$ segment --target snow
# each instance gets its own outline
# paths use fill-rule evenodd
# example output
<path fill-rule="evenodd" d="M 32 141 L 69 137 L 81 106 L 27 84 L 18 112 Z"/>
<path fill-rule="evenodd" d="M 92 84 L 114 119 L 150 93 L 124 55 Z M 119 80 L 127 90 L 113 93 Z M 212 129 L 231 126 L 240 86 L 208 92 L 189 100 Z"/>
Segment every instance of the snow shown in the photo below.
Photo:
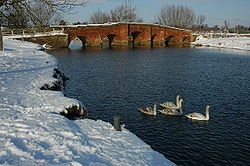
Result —
<path fill-rule="evenodd" d="M 56 79 L 52 77 L 54 68 L 58 66 L 57 61 L 50 55 L 38 50 L 38 45 L 26 42 L 17 41 L 4 37 L 4 51 L 0 52 L 0 150 L 0 165 L 52 165 L 93 166 L 104 166 L 121 165 L 126 166 L 143 165 L 153 165 L 170 166 L 175 165 L 161 154 L 155 151 L 149 146 L 132 133 L 123 127 L 121 131 L 116 131 L 111 124 L 100 120 L 84 119 L 72 121 L 67 119 L 58 113 L 71 105 L 81 105 L 80 102 L 74 99 L 65 97 L 62 92 L 58 91 L 39 90 L 45 83 L 52 84 Z"/>
<path fill-rule="evenodd" d="M 196 41 L 191 43 L 193 45 L 197 45 L 208 46 L 220 48 L 226 48 L 235 49 L 246 50 L 250 51 L 250 37 L 236 37 L 218 38 L 205 38 L 202 36 L 198 36 L 196 39 Z"/>

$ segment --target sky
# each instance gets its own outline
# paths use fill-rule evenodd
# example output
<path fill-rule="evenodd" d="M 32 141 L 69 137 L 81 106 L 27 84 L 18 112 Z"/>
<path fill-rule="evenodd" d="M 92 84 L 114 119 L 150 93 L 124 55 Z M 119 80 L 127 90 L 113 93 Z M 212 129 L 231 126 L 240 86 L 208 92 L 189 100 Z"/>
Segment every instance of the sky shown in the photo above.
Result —
<path fill-rule="evenodd" d="M 155 18 L 158 14 L 161 8 L 166 5 L 181 5 L 186 6 L 193 9 L 196 15 L 202 15 L 206 16 L 206 21 L 204 22 L 210 26 L 218 25 L 223 26 L 225 20 L 229 23 L 231 27 L 238 25 L 250 26 L 250 0 L 132 0 L 132 6 L 136 7 L 138 16 L 143 18 L 144 22 L 151 23 L 155 21 Z M 103 11 L 107 11 L 118 6 L 122 3 L 122 0 L 88 0 L 88 3 L 84 6 L 75 8 L 73 12 L 75 14 L 67 15 L 64 17 L 66 21 L 70 23 L 81 22 L 88 22 L 91 14 L 95 11 L 99 9 Z"/>

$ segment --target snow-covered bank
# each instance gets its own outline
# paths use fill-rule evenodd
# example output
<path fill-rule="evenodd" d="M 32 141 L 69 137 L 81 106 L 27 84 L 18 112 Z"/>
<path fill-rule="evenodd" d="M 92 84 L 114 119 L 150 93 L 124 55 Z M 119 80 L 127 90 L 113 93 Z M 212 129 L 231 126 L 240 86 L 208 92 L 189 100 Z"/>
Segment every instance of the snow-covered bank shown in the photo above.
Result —
<path fill-rule="evenodd" d="M 31 43 L 16 41 L 4 37 L 4 52 L 0 52 L 0 150 L 0 165 L 23 165 L 27 166 L 32 165 L 71 165 L 76 166 L 83 165 L 87 166 L 96 165 L 155 165 L 176 165 L 168 160 L 161 154 L 155 151 L 132 133 L 123 128 L 121 132 L 115 131 L 112 125 L 106 122 L 99 120 L 97 121 L 86 119 L 71 121 L 58 114 L 65 108 L 75 104 L 80 104 L 76 100 L 64 97 L 62 92 L 56 91 L 40 90 L 40 87 L 47 83 L 52 83 L 56 79 L 52 77 L 53 70 L 57 65 L 56 60 L 46 53 L 37 50 L 37 45 Z"/>
<path fill-rule="evenodd" d="M 235 49 L 246 50 L 250 51 L 250 37 L 237 37 L 219 38 L 205 38 L 201 36 L 198 36 L 196 40 L 196 41 L 191 43 L 192 45 L 207 46 L 215 47 L 220 48 L 226 48 Z"/>

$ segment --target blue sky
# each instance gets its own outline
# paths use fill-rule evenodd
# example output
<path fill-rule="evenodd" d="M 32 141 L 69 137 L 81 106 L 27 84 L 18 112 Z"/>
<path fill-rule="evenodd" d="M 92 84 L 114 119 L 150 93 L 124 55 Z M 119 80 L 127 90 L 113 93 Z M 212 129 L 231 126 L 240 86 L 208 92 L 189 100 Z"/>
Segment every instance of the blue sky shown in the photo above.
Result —
<path fill-rule="evenodd" d="M 250 0 L 132 0 L 132 5 L 136 7 L 138 15 L 143 18 L 144 22 L 148 22 L 149 23 L 154 22 L 155 18 L 159 12 L 162 6 L 175 4 L 176 5 L 181 5 L 189 7 L 193 9 L 197 15 L 201 15 L 201 14 L 206 16 L 206 22 L 209 26 L 218 25 L 223 25 L 225 19 L 229 22 L 232 27 L 236 24 L 242 24 L 240 25 L 250 26 Z M 82 7 L 78 7 L 74 10 L 75 14 L 65 16 L 65 20 L 71 23 L 78 22 L 87 22 L 91 14 L 98 9 L 100 9 L 104 11 L 108 11 L 113 8 L 121 4 L 123 0 L 87 0 L 89 1 L 86 6 Z"/>

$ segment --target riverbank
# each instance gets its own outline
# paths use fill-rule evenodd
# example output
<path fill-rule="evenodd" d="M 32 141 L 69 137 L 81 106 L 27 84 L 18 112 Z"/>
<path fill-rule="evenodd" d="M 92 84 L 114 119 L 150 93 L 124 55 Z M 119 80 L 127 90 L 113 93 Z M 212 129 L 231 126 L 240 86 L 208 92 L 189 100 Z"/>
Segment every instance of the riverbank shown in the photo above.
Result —
<path fill-rule="evenodd" d="M 200 46 L 212 47 L 223 48 L 237 49 L 241 50 L 245 50 L 250 51 L 250 37 L 236 37 L 218 38 L 205 38 L 202 36 L 198 36 L 195 42 L 192 42 L 191 45 Z"/>
<path fill-rule="evenodd" d="M 155 151 L 149 146 L 132 133 L 123 127 L 121 132 L 114 130 L 112 124 L 99 120 L 84 119 L 73 121 L 69 120 L 59 114 L 59 112 L 73 105 L 82 105 L 78 100 L 65 97 L 61 91 L 52 91 L 39 89 L 45 84 L 53 84 L 57 79 L 53 77 L 53 71 L 58 65 L 56 60 L 50 55 L 37 50 L 38 45 L 4 38 L 4 51 L 0 53 L 0 107 L 1 117 L 0 124 L 0 165 L 75 165 L 73 166 L 83 165 L 164 165 L 162 166 L 176 165 L 168 160 L 161 154 Z"/>

